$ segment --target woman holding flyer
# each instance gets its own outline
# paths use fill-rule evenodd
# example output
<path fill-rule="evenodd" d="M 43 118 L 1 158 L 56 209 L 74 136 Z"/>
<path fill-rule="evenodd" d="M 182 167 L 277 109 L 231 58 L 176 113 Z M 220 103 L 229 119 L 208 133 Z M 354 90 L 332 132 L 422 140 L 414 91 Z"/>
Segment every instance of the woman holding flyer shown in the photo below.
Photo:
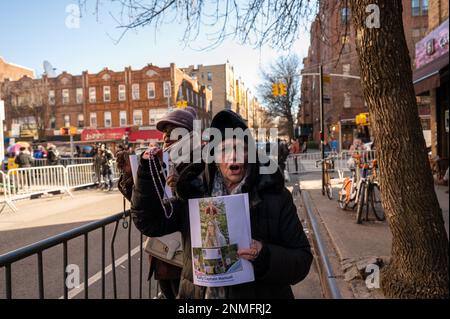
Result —
<path fill-rule="evenodd" d="M 236 138 L 225 138 L 225 128 L 247 129 L 245 122 L 239 115 L 229 110 L 220 111 L 214 118 L 210 126 L 222 132 L 222 140 L 214 150 L 216 160 L 211 164 L 199 163 L 191 164 L 180 171 L 179 177 L 170 178 L 176 182 L 176 191 L 179 198 L 172 202 L 173 214 L 168 218 L 164 209 L 159 209 L 152 204 L 151 189 L 151 173 L 148 167 L 148 160 L 153 155 L 149 152 L 143 154 L 138 171 L 138 176 L 132 199 L 132 212 L 134 221 L 137 227 L 150 236 L 160 236 L 176 231 L 182 231 L 184 244 L 184 259 L 178 298 L 212 299 L 285 298 L 293 298 L 291 286 L 303 280 L 308 274 L 312 260 L 312 256 L 309 243 L 297 214 L 291 193 L 285 188 L 283 174 L 278 170 L 272 174 L 260 174 L 260 168 L 264 165 L 257 158 L 256 163 L 249 163 L 249 151 L 256 149 L 250 133 L 244 141 Z M 195 285 L 192 255 L 188 200 L 208 197 L 231 196 L 239 194 L 248 194 L 250 229 L 252 238 L 249 247 L 238 247 L 238 258 L 251 262 L 255 280 L 241 284 L 217 287 Z M 241 143 L 245 145 L 244 162 L 239 162 L 236 150 Z M 223 263 L 219 262 L 215 264 L 206 264 L 209 270 L 211 267 L 224 268 Z M 196 253 L 194 261 L 199 264 L 196 256 L 201 257 L 201 253 Z M 204 249 L 207 255 L 215 252 Z M 225 259 L 225 265 L 231 260 Z"/>

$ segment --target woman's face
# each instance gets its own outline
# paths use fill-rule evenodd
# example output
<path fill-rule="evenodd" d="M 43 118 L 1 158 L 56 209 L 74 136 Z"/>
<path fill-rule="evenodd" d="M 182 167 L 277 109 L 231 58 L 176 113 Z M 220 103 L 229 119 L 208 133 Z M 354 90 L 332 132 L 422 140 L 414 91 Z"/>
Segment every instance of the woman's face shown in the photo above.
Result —
<path fill-rule="evenodd" d="M 241 182 L 244 177 L 246 173 L 247 152 L 243 141 L 234 139 L 229 139 L 222 142 L 218 147 L 219 151 L 219 158 L 215 159 L 219 162 L 218 166 L 223 177 L 225 182 L 226 186 L 234 186 Z"/>
<path fill-rule="evenodd" d="M 167 148 L 176 142 L 178 140 L 171 140 L 170 137 L 172 131 L 177 127 L 173 126 L 175 125 L 169 124 L 165 126 L 163 132 L 163 139 L 164 143 L 163 147 L 164 149 Z"/>

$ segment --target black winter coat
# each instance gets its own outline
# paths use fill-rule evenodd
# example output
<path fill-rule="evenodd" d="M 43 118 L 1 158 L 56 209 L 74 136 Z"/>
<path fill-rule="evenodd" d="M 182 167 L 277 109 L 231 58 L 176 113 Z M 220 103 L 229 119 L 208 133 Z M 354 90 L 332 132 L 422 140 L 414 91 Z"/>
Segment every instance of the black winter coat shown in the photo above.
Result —
<path fill-rule="evenodd" d="M 312 260 L 312 256 L 309 243 L 297 214 L 297 210 L 291 194 L 284 186 L 284 180 L 280 171 L 271 175 L 259 175 L 256 164 L 251 166 L 253 179 L 248 181 L 248 185 L 244 185 L 243 192 L 249 192 L 251 226 L 252 238 L 263 242 L 263 248 L 258 257 L 253 263 L 255 271 L 255 282 L 228 287 L 228 298 L 232 299 L 267 298 L 294 298 L 290 285 L 294 285 L 304 279 L 309 271 Z M 151 178 L 148 161 L 141 159 L 137 180 L 133 190 L 132 201 L 132 212 L 134 223 L 146 236 L 157 237 L 177 231 L 182 231 L 184 243 L 184 265 L 182 273 L 178 298 L 187 299 L 195 298 L 200 299 L 204 298 L 205 287 L 194 286 L 193 281 L 191 251 L 189 228 L 189 215 L 186 200 L 190 198 L 209 197 L 212 182 L 209 176 L 214 176 L 215 165 L 192 164 L 183 170 L 180 174 L 177 186 L 177 193 L 181 198 L 173 201 L 174 213 L 170 220 L 166 218 L 154 188 L 154 184 Z"/>

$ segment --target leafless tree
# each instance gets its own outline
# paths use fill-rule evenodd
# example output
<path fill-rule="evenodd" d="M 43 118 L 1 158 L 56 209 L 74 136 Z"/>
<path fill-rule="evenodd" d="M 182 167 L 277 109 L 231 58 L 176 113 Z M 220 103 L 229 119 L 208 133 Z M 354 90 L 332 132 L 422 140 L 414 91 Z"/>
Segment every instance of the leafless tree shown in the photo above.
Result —
<path fill-rule="evenodd" d="M 30 79 L 22 79 L 19 81 L 10 82 L 8 81 L 3 83 L 0 90 L 2 97 L 5 101 L 5 105 L 8 109 L 8 117 L 12 119 L 23 120 L 22 127 L 32 132 L 36 131 L 39 139 L 44 138 L 46 129 L 49 127 L 50 120 L 55 111 L 54 106 L 49 104 L 48 97 L 49 88 L 45 78 L 36 80 Z"/>
<path fill-rule="evenodd" d="M 402 23 L 402 0 L 348 0 L 353 30 L 356 34 L 356 44 L 360 67 L 363 92 L 373 124 L 373 132 L 378 154 L 383 204 L 393 237 L 391 262 L 382 273 L 381 283 L 385 296 L 400 298 L 449 298 L 448 266 L 449 262 L 448 237 L 445 230 L 441 210 L 434 189 L 433 180 L 427 157 L 412 81 L 411 65 Z M 163 23 L 178 22 L 185 25 L 184 41 L 189 42 L 201 37 L 210 39 L 212 47 L 219 45 L 225 39 L 230 37 L 240 42 L 262 46 L 266 44 L 280 48 L 288 48 L 298 38 L 300 31 L 317 12 L 318 4 L 329 4 L 337 1 L 283 0 L 250 0 L 238 2 L 234 0 L 93 0 L 96 5 L 108 3 L 121 6 L 121 14 L 117 19 L 119 25 L 125 31 L 147 26 L 160 27 Z M 369 13 L 366 8 L 375 7 L 379 9 L 380 27 L 368 27 L 367 21 Z M 87 6 L 88 0 L 81 3 Z M 210 30 L 205 35 L 204 30 Z"/>
<path fill-rule="evenodd" d="M 299 104 L 299 77 L 301 66 L 298 56 L 294 55 L 288 56 L 280 56 L 275 62 L 269 66 L 267 70 L 261 70 L 261 73 L 263 82 L 258 87 L 258 94 L 262 97 L 263 103 L 267 108 L 270 116 L 273 118 L 280 117 L 280 119 L 285 125 L 278 126 L 285 129 L 286 132 L 280 132 L 287 134 L 291 140 L 294 136 L 294 122 L 296 115 L 297 107 Z M 282 83 L 286 85 L 286 96 L 274 96 L 272 92 L 272 85 Z"/>

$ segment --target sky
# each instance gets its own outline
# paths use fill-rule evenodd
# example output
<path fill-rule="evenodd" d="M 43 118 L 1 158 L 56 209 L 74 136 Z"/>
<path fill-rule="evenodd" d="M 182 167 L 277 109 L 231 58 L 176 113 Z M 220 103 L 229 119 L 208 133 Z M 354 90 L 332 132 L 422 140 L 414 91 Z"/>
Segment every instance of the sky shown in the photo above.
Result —
<path fill-rule="evenodd" d="M 75 75 L 87 70 L 91 73 L 97 73 L 105 67 L 118 72 L 128 65 L 135 69 L 141 68 L 150 63 L 164 68 L 173 62 L 180 67 L 202 64 L 222 64 L 228 61 L 233 65 L 236 73 L 256 95 L 256 87 L 260 82 L 260 69 L 274 61 L 278 56 L 287 54 L 288 52 L 265 47 L 256 49 L 248 45 L 241 45 L 233 40 L 227 40 L 214 50 L 198 50 L 209 43 L 206 34 L 200 34 L 197 40 L 187 46 L 181 40 L 184 29 L 182 25 L 175 23 L 165 25 L 156 31 L 150 26 L 129 32 L 116 44 L 122 32 L 116 20 L 108 13 L 115 9 L 102 7 L 100 17 L 94 16 L 92 8 L 86 12 L 82 11 L 82 17 L 78 22 L 72 18 L 72 13 L 76 13 L 73 6 L 77 4 L 77 0 L 15 0 L 13 1 L 0 1 L 0 55 L 7 61 L 34 69 L 38 77 L 43 73 L 43 60 L 49 60 L 58 73 L 66 71 Z M 306 55 L 309 43 L 309 34 L 305 30 L 289 51 L 297 54 L 302 58 Z"/>

